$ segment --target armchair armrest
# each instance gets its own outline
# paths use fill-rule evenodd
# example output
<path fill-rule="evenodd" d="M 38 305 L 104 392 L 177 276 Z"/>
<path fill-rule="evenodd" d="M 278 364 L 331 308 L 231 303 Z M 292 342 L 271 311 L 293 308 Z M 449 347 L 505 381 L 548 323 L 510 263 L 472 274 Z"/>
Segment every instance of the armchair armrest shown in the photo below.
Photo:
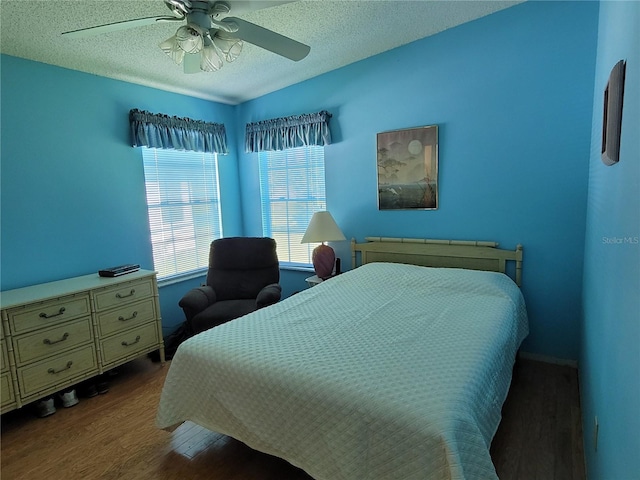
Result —
<path fill-rule="evenodd" d="M 210 286 L 203 286 L 201 287 L 193 288 L 183 296 L 179 303 L 179 305 L 183 310 L 186 316 L 188 322 L 197 314 L 202 311 L 210 305 L 216 302 L 217 297 L 214 289 Z"/>
<path fill-rule="evenodd" d="M 281 287 L 278 283 L 274 283 L 266 286 L 262 288 L 258 295 L 256 299 L 256 305 L 258 309 L 278 302 L 281 297 Z"/>

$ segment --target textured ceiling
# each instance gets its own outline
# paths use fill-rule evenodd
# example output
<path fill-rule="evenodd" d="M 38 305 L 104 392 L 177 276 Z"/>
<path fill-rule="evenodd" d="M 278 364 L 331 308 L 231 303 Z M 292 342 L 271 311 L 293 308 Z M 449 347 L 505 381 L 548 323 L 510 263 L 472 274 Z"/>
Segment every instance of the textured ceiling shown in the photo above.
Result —
<path fill-rule="evenodd" d="M 61 36 L 62 32 L 137 18 L 171 14 L 162 0 L 0 0 L 0 51 L 5 54 L 174 92 L 226 103 L 235 104 L 257 97 L 444 30 L 509 7 L 522 1 L 497 1 L 369 0 L 365 1 L 345 0 L 338 1 L 302 0 L 237 15 L 243 19 L 290 37 L 310 46 L 312 51 L 304 60 L 294 62 L 247 43 L 238 59 L 216 72 L 187 75 L 160 50 L 158 44 L 172 36 L 182 23 L 157 24 L 77 39 Z M 234 0 L 227 0 L 233 12 Z"/>

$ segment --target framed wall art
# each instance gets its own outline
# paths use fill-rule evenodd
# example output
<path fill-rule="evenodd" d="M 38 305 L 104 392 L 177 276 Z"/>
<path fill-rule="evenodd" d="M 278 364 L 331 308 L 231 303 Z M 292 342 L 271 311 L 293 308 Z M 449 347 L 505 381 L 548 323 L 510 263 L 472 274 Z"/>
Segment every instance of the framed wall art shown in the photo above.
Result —
<path fill-rule="evenodd" d="M 626 61 L 621 60 L 613 67 L 604 91 L 603 125 L 602 130 L 602 140 L 601 159 L 605 165 L 609 166 L 613 165 L 619 161 L 621 134 L 623 101 L 626 65 Z"/>
<path fill-rule="evenodd" d="M 378 205 L 379 210 L 424 209 L 433 210 L 438 208 L 438 129 L 436 125 L 377 133 Z"/>

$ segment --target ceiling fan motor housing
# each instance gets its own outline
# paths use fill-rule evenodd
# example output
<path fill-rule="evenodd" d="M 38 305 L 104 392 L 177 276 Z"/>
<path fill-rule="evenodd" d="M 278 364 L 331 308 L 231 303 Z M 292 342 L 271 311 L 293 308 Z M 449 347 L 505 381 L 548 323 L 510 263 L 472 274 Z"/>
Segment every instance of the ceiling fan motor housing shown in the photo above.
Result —
<path fill-rule="evenodd" d="M 211 23 L 211 19 L 208 14 L 200 11 L 191 11 L 187 16 L 187 20 L 188 24 L 198 26 L 201 34 L 205 33 L 209 30 Z"/>

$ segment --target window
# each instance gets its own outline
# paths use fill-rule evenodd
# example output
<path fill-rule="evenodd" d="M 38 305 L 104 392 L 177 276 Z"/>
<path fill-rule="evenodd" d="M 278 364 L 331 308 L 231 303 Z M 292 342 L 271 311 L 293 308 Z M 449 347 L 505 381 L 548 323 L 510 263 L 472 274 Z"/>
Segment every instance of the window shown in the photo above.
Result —
<path fill-rule="evenodd" d="M 259 152 L 259 158 L 263 230 L 263 234 L 276 240 L 278 257 L 282 266 L 311 266 L 311 253 L 317 244 L 300 244 L 314 211 L 326 210 L 324 155 L 324 149 L 320 146 L 308 146 L 280 151 Z"/>
<path fill-rule="evenodd" d="M 167 279 L 202 270 L 207 268 L 210 242 L 222 236 L 216 154 L 198 152 L 158 149 L 142 147 L 147 200 L 154 265 L 160 279 Z"/>

